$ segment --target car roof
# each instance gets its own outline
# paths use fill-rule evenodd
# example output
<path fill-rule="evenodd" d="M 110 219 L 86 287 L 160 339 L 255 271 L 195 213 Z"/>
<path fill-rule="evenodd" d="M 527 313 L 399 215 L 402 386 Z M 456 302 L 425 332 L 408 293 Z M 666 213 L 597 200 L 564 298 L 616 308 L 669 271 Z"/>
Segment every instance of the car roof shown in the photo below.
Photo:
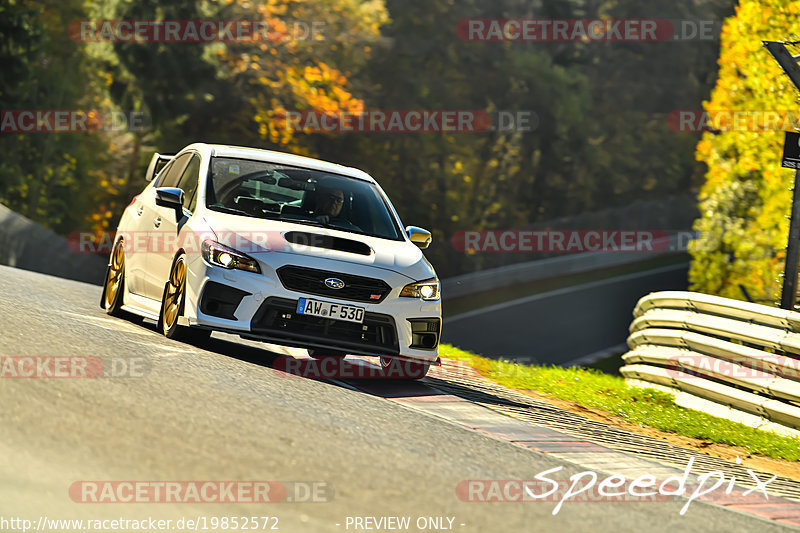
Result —
<path fill-rule="evenodd" d="M 198 149 L 207 148 L 212 156 L 249 159 L 300 167 L 338 174 L 375 183 L 375 179 L 362 170 L 313 158 L 282 152 L 248 147 L 214 144 L 196 143 L 186 147 L 185 149 Z"/>

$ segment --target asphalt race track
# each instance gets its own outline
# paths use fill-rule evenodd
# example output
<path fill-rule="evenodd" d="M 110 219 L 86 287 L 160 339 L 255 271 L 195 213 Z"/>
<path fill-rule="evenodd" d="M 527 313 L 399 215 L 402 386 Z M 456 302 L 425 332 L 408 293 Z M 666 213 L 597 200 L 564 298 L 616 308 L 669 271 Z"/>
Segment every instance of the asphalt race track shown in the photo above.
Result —
<path fill-rule="evenodd" d="M 553 502 L 473 503 L 459 500 L 455 489 L 462 480 L 530 479 L 539 472 L 563 465 L 562 478 L 584 470 L 578 466 L 410 408 L 368 391 L 392 387 L 392 381 L 378 381 L 368 384 L 289 377 L 271 366 L 283 354 L 258 344 L 215 335 L 203 348 L 175 342 L 158 335 L 152 322 L 138 323 L 108 317 L 99 307 L 100 287 L 0 266 L 0 355 L 4 359 L 26 356 L 53 356 L 102 359 L 113 376 L 90 378 L 0 379 L 0 516 L 32 519 L 108 519 L 246 517 L 277 517 L 280 532 L 356 531 L 352 517 L 410 516 L 413 524 L 420 517 L 450 517 L 452 530 L 469 532 L 526 532 L 556 528 L 560 531 L 780 531 L 785 526 L 697 501 L 683 517 L 679 513 L 684 501 L 566 503 L 556 516 Z M 69 490 L 76 482 L 101 481 L 279 481 L 292 490 L 281 503 L 84 503 Z M 304 487 L 321 488 L 310 502 Z"/>
<path fill-rule="evenodd" d="M 488 357 L 513 359 L 521 362 L 543 364 L 564 364 L 615 345 L 625 343 L 633 309 L 638 299 L 652 292 L 667 290 L 687 290 L 688 264 L 680 264 L 552 291 L 461 314 L 444 320 L 443 341 Z"/>

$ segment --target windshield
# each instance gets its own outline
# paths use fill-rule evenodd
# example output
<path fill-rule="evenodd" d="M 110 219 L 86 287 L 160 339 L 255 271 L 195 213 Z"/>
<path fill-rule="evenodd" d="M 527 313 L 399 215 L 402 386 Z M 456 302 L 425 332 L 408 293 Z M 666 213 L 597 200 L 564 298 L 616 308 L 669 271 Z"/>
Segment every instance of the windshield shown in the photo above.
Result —
<path fill-rule="evenodd" d="M 403 240 L 402 235 L 387 205 L 377 187 L 372 183 L 344 176 L 306 168 L 285 166 L 262 161 L 219 157 L 213 157 L 211 163 L 206 202 L 208 208 L 212 210 L 256 218 L 271 218 L 303 224 L 327 227 L 349 232 L 394 240 Z"/>

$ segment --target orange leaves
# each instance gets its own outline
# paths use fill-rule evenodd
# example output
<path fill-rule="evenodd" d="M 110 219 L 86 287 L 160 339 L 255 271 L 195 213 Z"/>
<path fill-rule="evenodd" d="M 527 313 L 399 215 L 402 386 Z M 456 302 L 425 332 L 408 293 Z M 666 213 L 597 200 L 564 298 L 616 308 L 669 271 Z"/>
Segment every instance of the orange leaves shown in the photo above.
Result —
<path fill-rule="evenodd" d="M 753 297 L 768 302 L 776 299 L 780 290 L 778 276 L 781 272 L 788 227 L 786 217 L 790 209 L 791 194 L 788 189 L 792 179 L 791 171 L 779 167 L 784 134 L 779 131 L 738 131 L 734 130 L 713 135 L 707 132 L 697 145 L 696 158 L 709 166 L 703 191 L 702 217 L 695 226 L 701 233 L 701 241 L 693 252 L 692 282 L 695 289 L 742 299 L 739 284 L 744 285 Z M 800 2 L 783 0 L 743 0 L 736 10 L 736 15 L 725 21 L 722 33 L 718 80 L 709 101 L 704 104 L 704 110 L 751 111 L 758 113 L 780 112 L 797 109 L 797 91 L 768 52 L 761 45 L 761 41 L 787 38 L 794 33 L 800 19 Z M 794 125 L 786 122 L 788 130 Z"/>
<path fill-rule="evenodd" d="M 210 55 L 219 67 L 221 76 L 228 78 L 243 94 L 250 107 L 243 115 L 252 119 L 252 124 L 242 125 L 272 143 L 297 150 L 301 148 L 302 131 L 294 131 L 286 121 L 287 114 L 292 111 L 314 111 L 318 113 L 360 113 L 364 108 L 364 102 L 355 95 L 350 83 L 348 72 L 361 69 L 374 45 L 380 41 L 380 26 L 389 20 L 384 3 L 380 0 L 248 0 L 232 3 L 228 17 L 253 19 L 253 12 L 267 25 L 267 39 L 256 42 L 216 43 L 216 48 Z"/>
<path fill-rule="evenodd" d="M 284 145 L 292 144 L 298 131 L 293 128 L 293 124 L 287 119 L 289 111 L 302 110 L 311 110 L 317 113 L 335 115 L 343 112 L 357 114 L 364 111 L 364 103 L 343 87 L 347 84 L 347 77 L 338 70 L 329 66 L 322 61 L 313 65 L 297 66 L 288 66 L 278 74 L 277 80 L 272 81 L 271 85 L 279 96 L 272 99 L 266 112 L 256 114 L 255 119 L 259 126 L 259 133 L 275 144 Z"/>

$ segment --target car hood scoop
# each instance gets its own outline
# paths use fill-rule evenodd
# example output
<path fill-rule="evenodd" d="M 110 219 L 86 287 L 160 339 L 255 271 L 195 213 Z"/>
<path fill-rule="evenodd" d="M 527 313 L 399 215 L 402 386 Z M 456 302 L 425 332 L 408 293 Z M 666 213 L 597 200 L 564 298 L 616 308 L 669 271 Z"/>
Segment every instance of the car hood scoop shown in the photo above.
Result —
<path fill-rule="evenodd" d="M 328 249 L 368 256 L 373 252 L 367 244 L 357 241 L 329 235 L 315 233 L 296 231 L 291 231 L 284 234 L 285 240 L 294 244 Z"/>
<path fill-rule="evenodd" d="M 341 262 L 384 269 L 399 273 L 413 281 L 426 279 L 436 275 L 418 247 L 407 241 L 396 241 L 344 232 L 333 228 L 303 226 L 292 222 L 269 219 L 252 219 L 235 215 L 215 212 L 208 224 L 213 230 L 216 240 L 254 257 L 269 265 L 277 266 L 290 263 L 336 271 L 349 268 Z M 280 259 L 269 257 L 273 254 L 290 254 L 296 257 Z M 380 276 L 362 271 L 363 275 L 370 277 Z"/>

